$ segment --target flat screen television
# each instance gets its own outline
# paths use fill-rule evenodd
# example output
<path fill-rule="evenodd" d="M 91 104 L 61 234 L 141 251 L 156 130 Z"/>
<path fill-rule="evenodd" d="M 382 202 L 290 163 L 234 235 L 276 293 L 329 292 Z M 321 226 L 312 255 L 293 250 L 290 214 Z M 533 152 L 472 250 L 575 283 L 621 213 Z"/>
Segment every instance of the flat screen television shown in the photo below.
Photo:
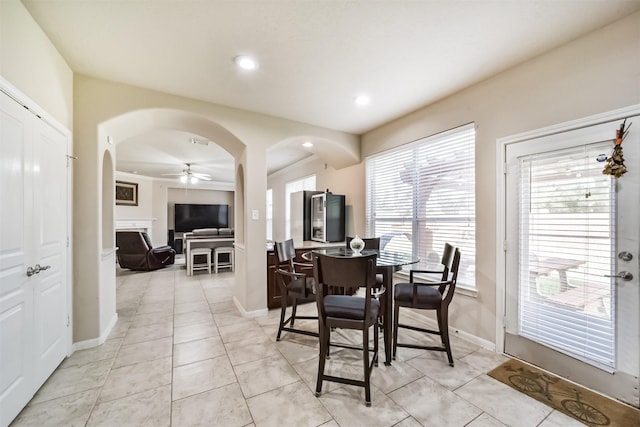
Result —
<path fill-rule="evenodd" d="M 175 228 L 175 232 L 190 232 L 195 229 L 210 228 L 225 228 L 229 227 L 228 214 L 229 216 L 229 206 L 220 204 L 175 204 L 174 214 Z"/>

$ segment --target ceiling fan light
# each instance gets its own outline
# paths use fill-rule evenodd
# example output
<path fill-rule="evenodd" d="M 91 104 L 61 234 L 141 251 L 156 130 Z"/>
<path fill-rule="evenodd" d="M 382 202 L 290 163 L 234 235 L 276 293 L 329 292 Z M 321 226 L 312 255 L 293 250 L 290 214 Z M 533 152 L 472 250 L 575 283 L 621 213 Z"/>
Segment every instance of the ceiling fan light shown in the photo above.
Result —
<path fill-rule="evenodd" d="M 200 180 L 197 177 L 193 176 L 190 179 L 191 184 L 195 184 Z"/>
<path fill-rule="evenodd" d="M 187 176 L 185 175 L 183 175 L 179 178 L 181 183 L 186 183 L 187 181 Z"/>

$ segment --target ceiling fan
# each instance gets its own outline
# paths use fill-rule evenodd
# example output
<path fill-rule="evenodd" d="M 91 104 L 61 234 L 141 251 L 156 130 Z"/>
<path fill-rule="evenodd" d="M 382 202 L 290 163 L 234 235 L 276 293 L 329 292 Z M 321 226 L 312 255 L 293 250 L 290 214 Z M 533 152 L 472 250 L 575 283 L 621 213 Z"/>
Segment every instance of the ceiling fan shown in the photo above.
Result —
<path fill-rule="evenodd" d="M 189 183 L 194 184 L 198 182 L 199 180 L 210 181 L 211 179 L 210 175 L 202 173 L 193 172 L 191 169 L 191 163 L 185 163 L 186 169 L 183 169 L 181 173 L 163 174 L 165 176 L 178 176 L 180 181 L 183 183 Z"/>

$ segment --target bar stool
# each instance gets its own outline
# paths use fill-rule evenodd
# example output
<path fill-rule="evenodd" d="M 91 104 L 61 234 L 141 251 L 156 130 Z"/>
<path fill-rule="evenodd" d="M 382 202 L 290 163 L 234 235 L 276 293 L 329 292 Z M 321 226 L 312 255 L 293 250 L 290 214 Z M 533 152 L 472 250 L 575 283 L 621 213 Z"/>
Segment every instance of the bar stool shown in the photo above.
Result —
<path fill-rule="evenodd" d="M 196 270 L 207 269 L 208 273 L 211 274 L 211 248 L 194 248 L 190 250 L 190 263 L 189 276 L 193 276 L 193 271 Z M 206 263 L 200 263 L 196 264 L 195 260 L 197 256 L 206 256 Z"/>
<path fill-rule="evenodd" d="M 233 273 L 234 269 L 234 247 L 216 247 L 214 250 L 214 270 L 217 274 L 219 268 L 230 268 Z M 220 255 L 227 254 L 228 256 L 228 261 L 224 262 L 220 262 Z"/>

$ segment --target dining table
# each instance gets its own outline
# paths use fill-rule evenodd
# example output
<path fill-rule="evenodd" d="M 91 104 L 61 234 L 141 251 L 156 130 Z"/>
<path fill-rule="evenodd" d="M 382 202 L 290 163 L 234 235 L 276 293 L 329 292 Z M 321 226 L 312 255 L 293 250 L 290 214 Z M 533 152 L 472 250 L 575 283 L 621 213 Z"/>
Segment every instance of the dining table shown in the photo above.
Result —
<path fill-rule="evenodd" d="M 332 247 L 312 250 L 303 254 L 303 258 L 308 261 L 312 261 L 314 253 L 337 257 L 351 257 L 364 256 L 376 254 L 376 273 L 383 275 L 383 283 L 385 291 L 380 294 L 381 306 L 382 307 L 381 316 L 383 320 L 383 338 L 385 354 L 385 365 L 391 365 L 392 355 L 392 339 L 393 299 L 393 274 L 401 269 L 405 266 L 418 263 L 420 259 L 410 254 L 383 250 L 367 249 L 357 252 L 345 247 Z"/>

